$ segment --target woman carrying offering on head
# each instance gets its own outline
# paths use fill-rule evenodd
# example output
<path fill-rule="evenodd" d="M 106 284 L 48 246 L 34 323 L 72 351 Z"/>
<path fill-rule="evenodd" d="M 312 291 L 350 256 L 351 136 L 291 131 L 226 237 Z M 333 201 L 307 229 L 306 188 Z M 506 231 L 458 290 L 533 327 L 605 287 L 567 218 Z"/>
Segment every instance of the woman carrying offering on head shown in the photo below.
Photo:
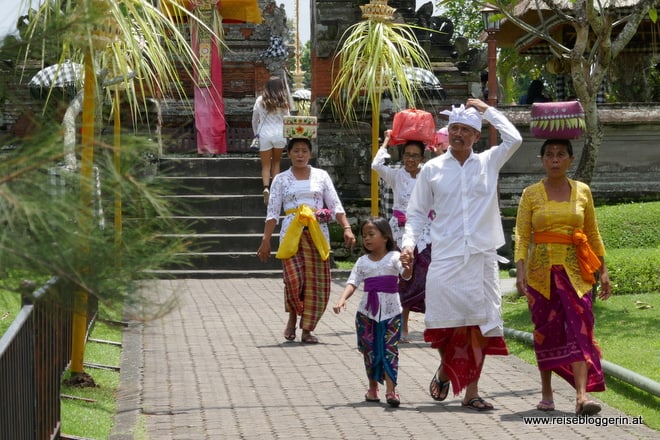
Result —
<path fill-rule="evenodd" d="M 288 141 L 287 152 L 292 165 L 289 169 L 275 176 L 272 182 L 263 237 L 257 252 L 260 261 L 267 262 L 271 252 L 271 238 L 283 209 L 285 214 L 280 231 L 280 244 L 275 257 L 282 260 L 285 289 L 285 308 L 289 315 L 283 337 L 290 341 L 295 339 L 297 327 L 302 329 L 301 343 L 318 344 L 318 339 L 312 334 L 325 310 L 330 297 L 330 245 L 327 221 L 334 217 L 343 228 L 343 235 L 346 246 L 351 247 L 355 245 L 355 237 L 328 172 L 308 165 L 312 155 L 312 144 L 308 138 L 295 138 Z"/>
<path fill-rule="evenodd" d="M 524 189 L 518 209 L 515 232 L 515 257 L 517 273 L 516 285 L 519 292 L 526 295 L 534 325 L 534 346 L 541 377 L 542 397 L 536 408 L 542 411 L 554 410 L 553 392 L 551 382 L 553 371 L 570 383 L 576 390 L 576 415 L 594 415 L 600 411 L 600 405 L 587 397 L 586 393 L 606 390 L 600 360 L 601 354 L 594 337 L 594 317 L 592 309 L 594 276 L 597 272 L 600 283 L 599 299 L 606 300 L 611 294 L 611 286 L 604 258 L 605 250 L 598 228 L 590 186 L 567 177 L 567 171 L 573 161 L 573 151 L 571 141 L 563 139 L 549 139 L 541 146 L 541 161 L 547 175 L 543 180 Z"/>

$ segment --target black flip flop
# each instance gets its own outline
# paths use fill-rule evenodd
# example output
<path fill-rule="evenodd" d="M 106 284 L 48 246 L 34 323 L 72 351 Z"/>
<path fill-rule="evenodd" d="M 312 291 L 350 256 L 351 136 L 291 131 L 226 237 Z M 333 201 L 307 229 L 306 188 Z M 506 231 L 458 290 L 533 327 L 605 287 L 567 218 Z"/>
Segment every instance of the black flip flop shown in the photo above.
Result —
<path fill-rule="evenodd" d="M 436 371 L 429 386 L 429 393 L 432 398 L 436 401 L 443 401 L 448 397 L 449 391 L 450 379 L 444 382 L 438 379 L 437 375 L 437 371 Z M 438 388 L 438 393 L 434 393 L 434 386 Z"/>
<path fill-rule="evenodd" d="M 468 408 L 478 411 L 489 411 L 494 409 L 493 405 L 486 401 L 480 397 L 476 397 L 471 399 L 467 403 L 462 401 L 462 406 Z M 477 403 L 481 403 L 481 406 L 478 406 Z"/>

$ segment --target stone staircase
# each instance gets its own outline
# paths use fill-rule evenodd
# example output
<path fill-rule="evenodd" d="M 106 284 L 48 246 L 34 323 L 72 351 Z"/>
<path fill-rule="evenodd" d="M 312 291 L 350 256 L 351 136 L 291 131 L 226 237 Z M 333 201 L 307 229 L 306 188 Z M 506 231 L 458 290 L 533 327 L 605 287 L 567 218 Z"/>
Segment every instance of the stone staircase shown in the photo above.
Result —
<path fill-rule="evenodd" d="M 261 192 L 260 163 L 258 157 L 251 155 L 234 157 L 165 156 L 161 158 L 157 178 L 174 188 L 176 192 L 169 196 L 188 207 L 185 214 L 173 218 L 184 225 L 192 225 L 191 233 L 179 237 L 191 243 L 188 255 L 189 264 L 184 266 L 172 266 L 163 271 L 163 275 L 186 278 L 281 277 L 281 262 L 273 257 L 267 263 L 263 263 L 255 256 L 262 237 L 266 210 Z M 272 248 L 276 251 L 279 237 L 277 228 L 272 240 Z M 282 168 L 290 166 L 283 161 Z"/>
<path fill-rule="evenodd" d="M 266 210 L 263 201 L 259 158 L 252 154 L 248 153 L 243 155 L 216 157 L 178 156 L 165 156 L 161 158 L 157 177 L 176 190 L 170 196 L 187 207 L 185 214 L 173 218 L 180 223 L 191 233 L 177 236 L 191 243 L 187 265 L 169 267 L 159 272 L 165 277 L 206 279 L 210 278 L 281 277 L 281 262 L 273 257 L 279 242 L 279 225 L 273 235 L 271 245 L 273 254 L 267 263 L 263 263 L 255 256 L 262 237 Z M 283 170 L 291 165 L 285 157 L 280 165 Z M 333 276 L 347 277 L 347 273 L 333 270 Z"/>

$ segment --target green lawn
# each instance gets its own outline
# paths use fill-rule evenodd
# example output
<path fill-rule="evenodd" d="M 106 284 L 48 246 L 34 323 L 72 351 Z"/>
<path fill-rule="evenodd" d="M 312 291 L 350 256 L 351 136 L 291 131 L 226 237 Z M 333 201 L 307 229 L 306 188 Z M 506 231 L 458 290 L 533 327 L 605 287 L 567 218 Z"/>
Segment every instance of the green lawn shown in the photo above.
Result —
<path fill-rule="evenodd" d="M 601 348 L 604 359 L 660 383 L 660 340 L 657 336 L 657 330 L 660 324 L 658 312 L 660 308 L 660 294 L 616 295 L 605 301 L 594 302 L 595 328 L 595 337 Z M 612 377 L 606 377 L 607 392 L 595 393 L 595 397 L 633 417 L 641 415 L 648 426 L 656 430 L 660 430 L 660 397 L 656 397 Z M 532 333 L 533 328 L 525 298 L 521 297 L 506 297 L 503 307 L 504 327 Z M 508 338 L 507 342 L 511 353 L 536 366 L 535 356 L 532 346 Z M 555 380 L 563 380 L 555 376 Z"/>

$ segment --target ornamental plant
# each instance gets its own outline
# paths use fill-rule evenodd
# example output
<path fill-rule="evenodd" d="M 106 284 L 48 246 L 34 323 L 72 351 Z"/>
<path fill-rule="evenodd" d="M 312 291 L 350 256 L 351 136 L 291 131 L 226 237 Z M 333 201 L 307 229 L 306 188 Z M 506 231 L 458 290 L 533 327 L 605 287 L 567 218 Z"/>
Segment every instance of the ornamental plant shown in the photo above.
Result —
<path fill-rule="evenodd" d="M 378 148 L 380 103 L 384 92 L 389 92 L 393 102 L 404 102 L 413 109 L 420 97 L 411 74 L 414 67 L 430 69 L 429 57 L 419 43 L 413 31 L 414 26 L 394 21 L 394 8 L 388 6 L 386 0 L 373 0 L 369 3 L 361 6 L 363 20 L 349 27 L 342 37 L 339 50 L 336 55 L 333 67 L 333 83 L 329 100 L 335 112 L 343 122 L 350 123 L 358 120 L 357 110 L 361 109 L 364 115 L 371 109 L 372 131 L 372 154 L 376 153 Z M 378 195 L 377 174 L 372 171 L 371 185 L 372 215 L 378 215 Z"/>
<path fill-rule="evenodd" d="M 15 199 L 7 192 L 0 193 L 0 205 L 4 203 L 13 209 L 3 211 L 16 227 L 25 229 L 27 243 L 37 243 L 50 237 L 47 226 L 61 233 L 51 241 L 50 253 L 27 252 L 35 246 L 16 247 L 14 235 L 5 235 L 0 250 L 28 265 L 37 273 L 48 272 L 66 279 L 74 287 L 75 303 L 70 370 L 74 376 L 84 374 L 83 363 L 86 329 L 88 296 L 93 295 L 105 302 L 110 301 L 110 291 L 120 294 L 116 304 L 125 299 L 133 281 L 145 277 L 144 261 L 150 269 L 174 255 L 168 246 L 161 246 L 161 251 L 149 256 L 148 248 L 153 251 L 154 223 L 140 234 L 133 235 L 140 227 L 124 232 L 122 214 L 157 214 L 153 217 L 164 217 L 169 208 L 153 192 L 149 192 L 130 170 L 122 169 L 119 100 L 128 102 L 134 119 L 146 105 L 146 97 L 178 94 L 183 97 L 183 87 L 177 71 L 177 59 L 198 69 L 200 62 L 187 39 L 178 29 L 174 14 L 185 14 L 189 20 L 219 39 L 218 34 L 195 15 L 174 1 L 165 13 L 148 0 L 21 0 L 29 12 L 19 20 L 19 29 L 24 44 L 24 59 L 41 59 L 44 64 L 69 60 L 83 66 L 84 74 L 78 81 L 81 85 L 82 119 L 81 143 L 74 146 L 73 158 L 80 156 L 80 167 L 59 170 L 76 184 L 74 197 L 67 197 L 61 208 L 57 208 L 55 197 L 31 211 L 32 206 L 19 202 L 26 199 L 19 177 L 30 176 L 32 171 L 54 165 L 61 155 L 55 151 L 44 147 L 42 159 L 30 151 L 17 152 L 13 164 L 0 181 L 12 181 L 21 196 Z M 97 184 L 99 180 L 111 180 L 115 219 L 114 230 L 100 228 L 95 201 L 98 197 Z M 104 100 L 112 103 L 114 122 L 114 145 L 102 144 L 100 137 L 100 106 Z M 66 213 L 70 228 L 55 228 L 50 225 L 60 213 Z M 113 254 L 115 262 L 95 258 L 99 251 Z M 210 25 L 220 31 L 220 22 L 215 12 Z M 108 287 L 107 280 L 115 281 L 123 290 Z M 196 80 L 203 82 L 209 77 L 202 73 Z M 42 218 L 44 222 L 35 223 L 34 218 Z M 61 246 L 70 243 L 66 250 Z"/>

